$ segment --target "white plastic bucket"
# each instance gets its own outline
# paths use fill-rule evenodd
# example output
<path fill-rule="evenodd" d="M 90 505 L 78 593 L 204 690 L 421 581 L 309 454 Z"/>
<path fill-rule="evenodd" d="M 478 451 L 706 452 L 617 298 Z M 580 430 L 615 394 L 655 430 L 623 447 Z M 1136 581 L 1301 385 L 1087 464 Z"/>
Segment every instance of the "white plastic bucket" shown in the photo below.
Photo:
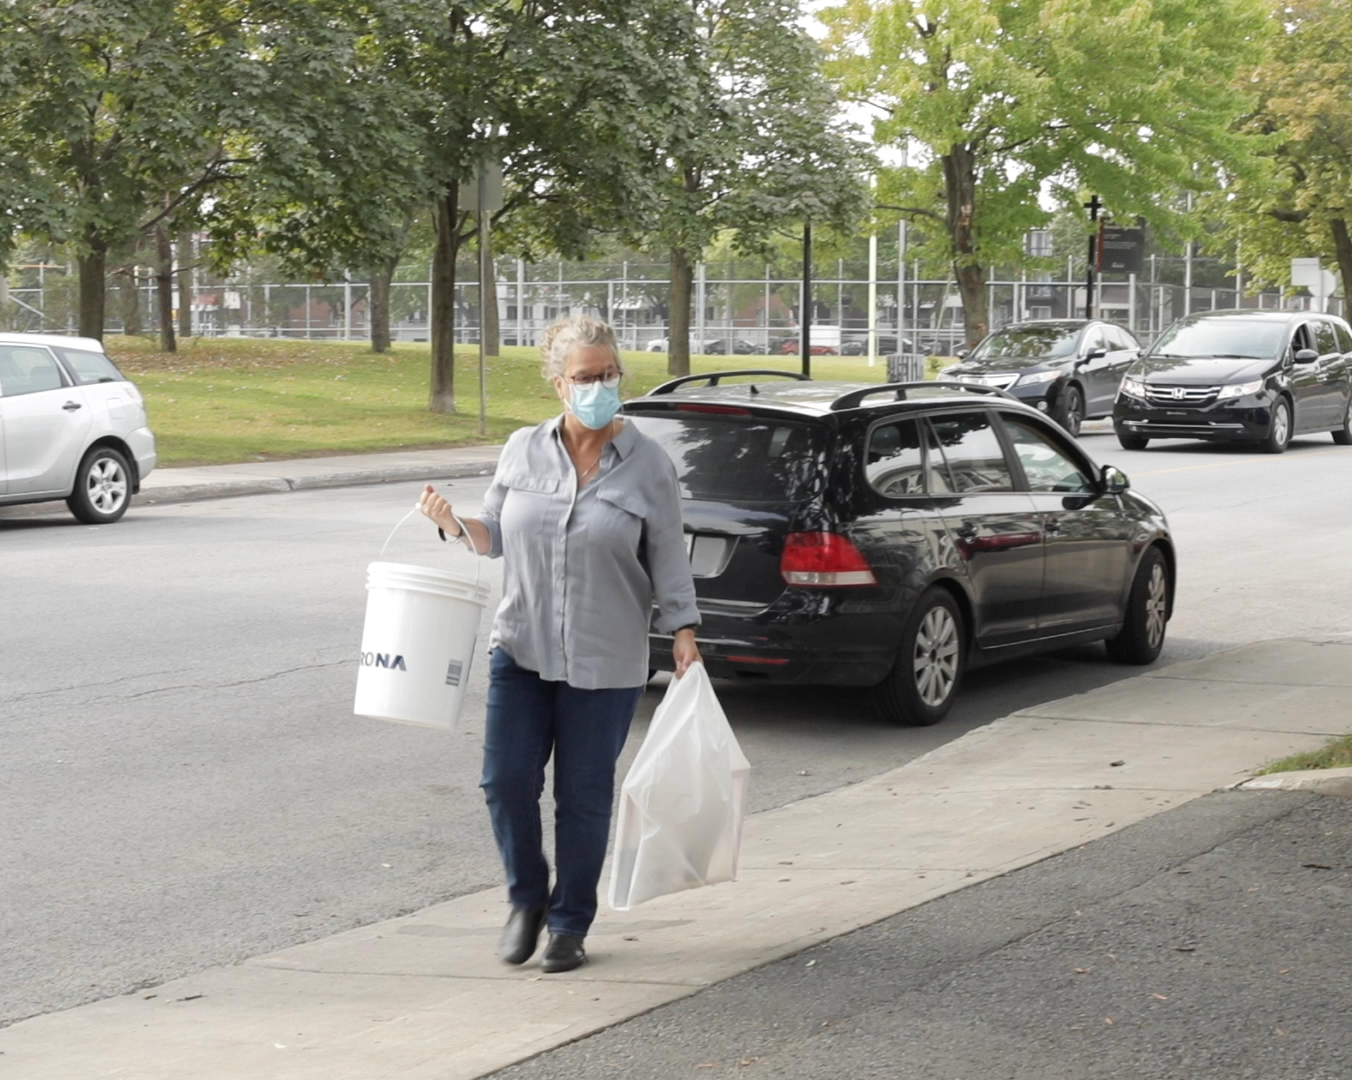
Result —
<path fill-rule="evenodd" d="M 456 727 L 475 649 L 482 612 L 489 595 L 488 586 L 469 576 L 446 570 L 408 564 L 376 561 L 368 565 L 368 595 L 354 707 L 356 715 L 451 731 Z"/>

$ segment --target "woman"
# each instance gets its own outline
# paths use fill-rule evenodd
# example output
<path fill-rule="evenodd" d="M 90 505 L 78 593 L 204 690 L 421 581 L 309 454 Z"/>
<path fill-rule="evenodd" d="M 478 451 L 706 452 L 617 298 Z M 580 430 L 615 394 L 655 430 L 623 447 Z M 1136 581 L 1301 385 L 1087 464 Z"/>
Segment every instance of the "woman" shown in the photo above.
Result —
<path fill-rule="evenodd" d="M 676 678 L 701 659 L 694 638 L 699 619 L 684 535 L 676 472 L 662 448 L 618 416 L 622 369 L 613 331 L 604 323 L 585 316 L 555 322 L 542 345 L 546 373 L 565 408 L 561 416 L 508 438 L 478 518 L 465 519 L 468 540 L 480 554 L 504 558 L 503 596 L 492 631 L 482 782 L 497 844 L 504 864 L 512 910 L 499 942 L 498 955 L 509 964 L 522 964 L 534 954 L 542 924 L 550 930 L 542 965 L 545 972 L 569 971 L 585 963 L 584 939 L 597 911 L 597 887 L 608 841 L 616 764 L 649 671 L 647 634 L 655 601 L 658 631 L 673 634 Z M 554 757 L 556 878 L 552 891 L 542 843 L 539 801 L 550 754 Z M 449 504 L 428 485 L 419 506 L 447 538 L 462 538 Z"/>

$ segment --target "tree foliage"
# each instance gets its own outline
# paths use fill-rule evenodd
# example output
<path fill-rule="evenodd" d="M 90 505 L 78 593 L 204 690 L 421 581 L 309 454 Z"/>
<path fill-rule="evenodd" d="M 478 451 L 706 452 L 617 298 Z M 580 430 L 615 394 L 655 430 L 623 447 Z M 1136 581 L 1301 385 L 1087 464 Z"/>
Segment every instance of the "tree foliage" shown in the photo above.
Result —
<path fill-rule="evenodd" d="M 912 162 L 883 171 L 877 201 L 942 233 L 963 299 L 969 342 L 987 332 L 986 271 L 996 263 L 1017 261 L 1024 232 L 1047 219 L 1042 201 L 1051 190 L 1097 192 L 1112 212 L 1159 221 L 1172 213 L 1156 197 L 1180 185 L 1202 191 L 1214 185 L 1222 164 L 1241 171 L 1253 145 L 1249 133 L 1236 130 L 1232 119 L 1246 111 L 1248 97 L 1232 76 L 1254 58 L 1268 28 L 1264 0 L 849 0 L 826 13 L 841 78 L 848 92 L 884 110 L 875 130 L 880 143 L 911 150 Z"/>
<path fill-rule="evenodd" d="M 692 0 L 684 38 L 671 40 L 671 51 L 686 58 L 676 80 L 668 77 L 666 91 L 644 110 L 648 122 L 634 132 L 634 178 L 646 185 L 635 217 L 619 222 L 621 237 L 637 246 L 668 251 L 671 269 L 669 371 L 680 375 L 689 371 L 689 337 L 692 272 L 704 249 L 722 233 L 743 253 L 765 252 L 778 229 L 797 228 L 808 219 L 830 226 L 854 227 L 863 209 L 868 155 L 843 126 L 835 92 L 822 74 L 822 50 L 802 29 L 798 0 Z"/>
<path fill-rule="evenodd" d="M 1263 62 L 1243 75 L 1244 84 L 1258 90 L 1261 102 L 1239 127 L 1269 140 L 1263 171 L 1233 177 L 1231 183 L 1203 209 L 1221 225 L 1212 243 L 1233 251 L 1258 280 L 1281 286 L 1289 283 L 1291 257 L 1317 257 L 1338 268 L 1345 294 L 1352 303 L 1352 145 L 1352 4 L 1345 0 L 1295 0 L 1276 15 L 1280 27 Z"/>
<path fill-rule="evenodd" d="M 0 195 L 6 196 L 5 220 L 38 236 L 75 247 L 81 273 L 80 333 L 102 336 L 106 262 L 109 251 L 136 239 L 229 176 L 240 166 L 230 134 L 265 101 L 266 66 L 249 41 L 247 13 L 240 0 L 142 0 L 132 5 L 113 0 L 14 0 L 0 8 L 0 67 L 6 87 L 0 143 Z"/>

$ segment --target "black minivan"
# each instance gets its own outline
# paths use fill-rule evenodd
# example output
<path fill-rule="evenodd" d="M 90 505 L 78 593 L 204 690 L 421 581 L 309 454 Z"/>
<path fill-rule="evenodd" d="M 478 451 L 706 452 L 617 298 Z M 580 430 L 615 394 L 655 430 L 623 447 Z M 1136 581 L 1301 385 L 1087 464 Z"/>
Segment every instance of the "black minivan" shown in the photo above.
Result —
<path fill-rule="evenodd" d="M 1119 441 L 1126 450 L 1145 449 L 1151 439 L 1186 438 L 1254 443 L 1271 453 L 1283 453 L 1293 436 L 1328 431 L 1339 445 L 1352 445 L 1352 330 L 1343 319 L 1322 313 L 1239 310 L 1191 315 L 1172 324 L 1124 377 L 1112 417 Z"/>
<path fill-rule="evenodd" d="M 1099 468 L 1057 423 L 997 390 L 935 382 L 863 385 L 819 382 L 770 370 L 680 377 L 625 405 L 625 415 L 664 447 L 677 469 L 702 625 L 696 637 L 711 676 L 873 688 L 881 713 L 899 724 L 932 724 L 948 713 L 967 667 L 1100 639 L 1120 661 L 1144 665 L 1158 657 L 1173 604 L 1175 553 L 1164 514 L 1112 467 Z M 671 670 L 670 639 L 652 630 L 653 668 Z"/>

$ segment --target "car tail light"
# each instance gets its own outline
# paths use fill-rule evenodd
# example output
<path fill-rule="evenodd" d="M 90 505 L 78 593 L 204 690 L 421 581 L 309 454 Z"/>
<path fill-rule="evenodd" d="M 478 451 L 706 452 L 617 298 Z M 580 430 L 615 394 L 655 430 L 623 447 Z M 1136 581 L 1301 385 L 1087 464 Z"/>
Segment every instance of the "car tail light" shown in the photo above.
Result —
<path fill-rule="evenodd" d="M 781 558 L 781 573 L 786 582 L 792 585 L 819 586 L 863 586 L 876 584 L 876 580 L 868 563 L 854 544 L 844 535 L 826 532 L 798 532 L 787 535 Z"/>

